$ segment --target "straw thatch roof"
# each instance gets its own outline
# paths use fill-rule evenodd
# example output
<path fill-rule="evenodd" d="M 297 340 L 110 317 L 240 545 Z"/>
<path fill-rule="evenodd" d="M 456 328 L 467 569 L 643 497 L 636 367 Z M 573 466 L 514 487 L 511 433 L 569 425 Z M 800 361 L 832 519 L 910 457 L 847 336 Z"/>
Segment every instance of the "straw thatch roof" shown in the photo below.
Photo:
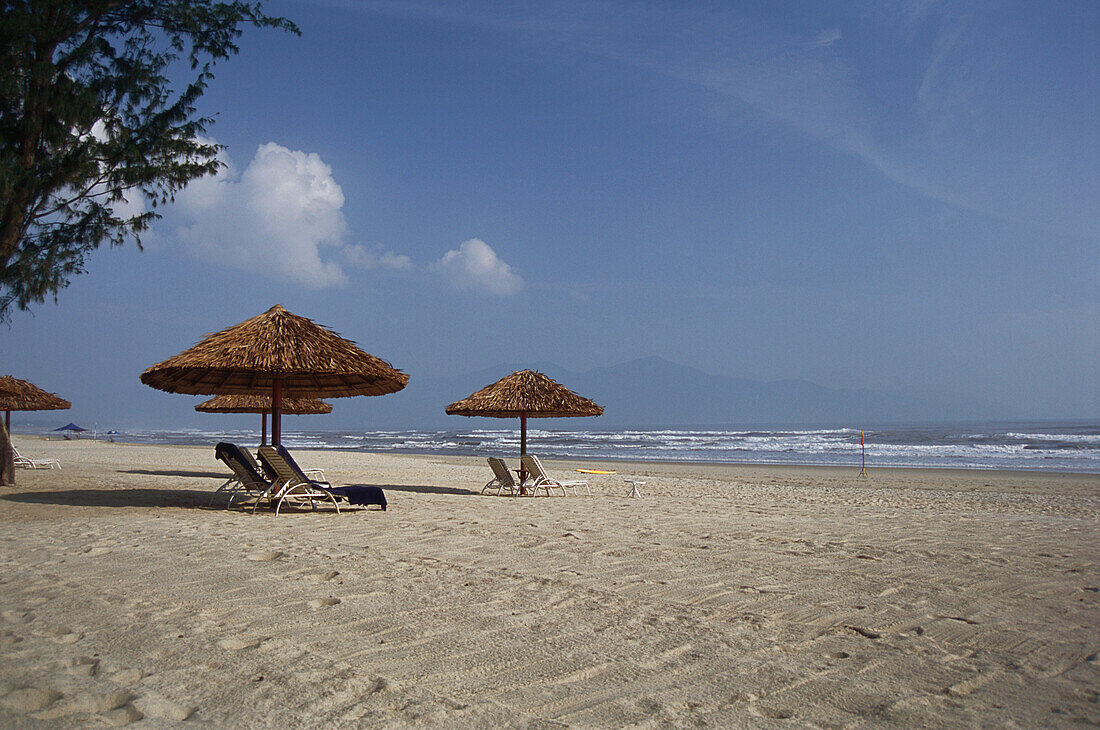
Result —
<path fill-rule="evenodd" d="M 521 370 L 511 374 L 461 400 L 446 407 L 446 413 L 451 415 L 482 416 L 508 418 L 526 416 L 532 418 L 598 416 L 603 414 L 603 408 L 592 401 L 575 393 L 543 374 L 528 370 Z"/>
<path fill-rule="evenodd" d="M 271 395 L 219 395 L 195 406 L 196 411 L 211 413 L 271 413 Z M 316 399 L 304 398 L 282 398 L 280 409 L 283 414 L 301 415 L 306 414 L 327 414 L 332 412 L 332 405 Z"/>
<path fill-rule="evenodd" d="M 336 397 L 386 394 L 401 390 L 408 383 L 408 376 L 381 359 L 360 350 L 354 343 L 304 317 L 297 316 L 277 305 L 262 314 L 208 336 L 190 349 L 147 369 L 141 376 L 141 381 L 149 386 L 170 392 L 190 394 L 271 394 L 274 378 L 282 378 L 283 393 L 290 397 Z"/>
<path fill-rule="evenodd" d="M 26 381 L 9 376 L 0 376 L 0 410 L 18 411 L 58 410 L 71 408 L 70 402 L 43 390 Z"/>

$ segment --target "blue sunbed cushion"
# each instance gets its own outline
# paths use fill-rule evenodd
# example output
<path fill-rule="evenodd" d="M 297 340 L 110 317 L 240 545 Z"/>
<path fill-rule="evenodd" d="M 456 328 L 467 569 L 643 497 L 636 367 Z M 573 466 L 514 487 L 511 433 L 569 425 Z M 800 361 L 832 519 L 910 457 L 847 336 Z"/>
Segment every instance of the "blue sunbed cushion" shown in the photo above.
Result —
<path fill-rule="evenodd" d="M 277 444 L 275 447 L 277 452 L 294 471 L 298 474 L 301 479 L 306 480 L 305 474 L 286 448 L 281 444 Z"/>
<path fill-rule="evenodd" d="M 262 474 L 256 471 L 252 461 L 245 456 L 242 449 L 238 445 L 227 442 L 219 442 L 215 448 L 216 458 L 222 461 L 228 465 L 230 460 L 237 462 L 243 469 L 250 473 L 255 481 L 259 482 L 263 482 L 267 481 Z"/>

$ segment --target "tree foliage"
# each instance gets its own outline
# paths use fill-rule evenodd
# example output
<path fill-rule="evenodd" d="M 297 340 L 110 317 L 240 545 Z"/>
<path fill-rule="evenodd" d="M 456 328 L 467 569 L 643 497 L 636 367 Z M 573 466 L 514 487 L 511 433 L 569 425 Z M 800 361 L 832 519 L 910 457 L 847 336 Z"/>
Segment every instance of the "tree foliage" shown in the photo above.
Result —
<path fill-rule="evenodd" d="M 157 216 L 156 205 L 166 203 L 191 180 L 217 171 L 219 146 L 201 139 L 212 118 L 197 116 L 196 105 L 212 77 L 214 63 L 238 52 L 236 42 L 247 25 L 299 31 L 289 20 L 264 15 L 260 2 L 199 0 L 3 0 L 0 18 L 0 319 L 58 292 L 83 270 L 86 255 L 104 243 L 116 246 L 131 238 L 141 245 L 140 235 Z M 169 74 L 187 79 L 179 90 L 173 89 Z M 126 212 L 130 202 L 141 200 L 140 212 Z"/>

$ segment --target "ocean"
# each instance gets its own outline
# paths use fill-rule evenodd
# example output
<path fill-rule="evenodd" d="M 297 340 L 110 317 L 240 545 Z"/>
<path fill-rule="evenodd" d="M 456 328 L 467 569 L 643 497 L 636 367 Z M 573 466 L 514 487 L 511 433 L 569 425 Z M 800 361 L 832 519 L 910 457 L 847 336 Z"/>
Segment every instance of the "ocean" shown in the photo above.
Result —
<path fill-rule="evenodd" d="M 596 464 L 618 461 L 669 461 L 678 462 L 861 466 L 861 430 L 848 428 L 744 429 L 676 429 L 568 430 L 528 430 L 528 450 L 541 456 L 577 459 Z M 864 431 L 867 466 L 1027 470 L 1088 473 L 1100 473 L 1100 424 L 1016 423 L 878 427 Z M 518 424 L 511 428 L 478 428 L 444 430 L 284 431 L 282 441 L 290 448 L 329 449 L 425 454 L 443 454 L 511 457 L 519 453 L 519 431 Z M 121 441 L 169 444 L 211 445 L 224 440 L 250 446 L 260 441 L 256 430 L 124 431 L 110 438 Z"/>

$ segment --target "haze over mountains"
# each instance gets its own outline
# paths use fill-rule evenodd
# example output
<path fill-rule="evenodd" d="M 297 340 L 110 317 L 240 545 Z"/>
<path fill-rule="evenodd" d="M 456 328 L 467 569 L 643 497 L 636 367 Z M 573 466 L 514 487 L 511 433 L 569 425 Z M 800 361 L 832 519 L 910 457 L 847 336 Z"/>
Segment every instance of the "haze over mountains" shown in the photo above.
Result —
<path fill-rule="evenodd" d="M 526 368 L 542 372 L 571 389 L 605 407 L 605 415 L 599 418 L 539 420 L 539 427 L 581 429 L 613 427 L 673 427 L 723 425 L 804 425 L 937 421 L 980 420 L 1004 415 L 986 406 L 900 396 L 863 389 L 835 389 L 800 380 L 759 381 L 713 375 L 657 357 L 652 357 L 580 372 L 569 371 L 552 363 L 505 364 L 482 371 L 432 378 L 412 378 L 408 387 L 397 395 L 371 399 L 364 405 L 370 422 L 381 428 L 404 427 L 429 428 L 493 428 L 493 420 L 447 416 L 444 407 L 515 370 Z"/>
<path fill-rule="evenodd" d="M 831 388 L 801 380 L 761 381 L 713 375 L 656 356 L 584 371 L 571 371 L 549 362 L 506 363 L 483 370 L 437 377 L 412 376 L 406 390 L 382 397 L 330 399 L 335 409 L 327 416 L 286 416 L 283 430 L 334 430 L 455 429 L 504 427 L 505 420 L 447 416 L 443 408 L 510 373 L 523 368 L 537 370 L 606 408 L 604 417 L 571 419 L 541 419 L 532 426 L 555 429 L 784 426 L 858 426 L 874 424 L 1010 420 L 1030 417 L 988 404 L 962 401 L 941 395 L 922 397 L 863 389 Z M 200 414 L 193 407 L 208 397 L 167 394 L 142 385 L 122 375 L 118 388 L 126 388 L 126 398 L 92 400 L 77 392 L 66 394 L 73 402 L 72 411 L 12 413 L 14 429 L 36 430 L 57 427 L 71 420 L 90 428 L 149 428 L 158 430 L 251 428 L 257 424 L 256 416 Z"/>

